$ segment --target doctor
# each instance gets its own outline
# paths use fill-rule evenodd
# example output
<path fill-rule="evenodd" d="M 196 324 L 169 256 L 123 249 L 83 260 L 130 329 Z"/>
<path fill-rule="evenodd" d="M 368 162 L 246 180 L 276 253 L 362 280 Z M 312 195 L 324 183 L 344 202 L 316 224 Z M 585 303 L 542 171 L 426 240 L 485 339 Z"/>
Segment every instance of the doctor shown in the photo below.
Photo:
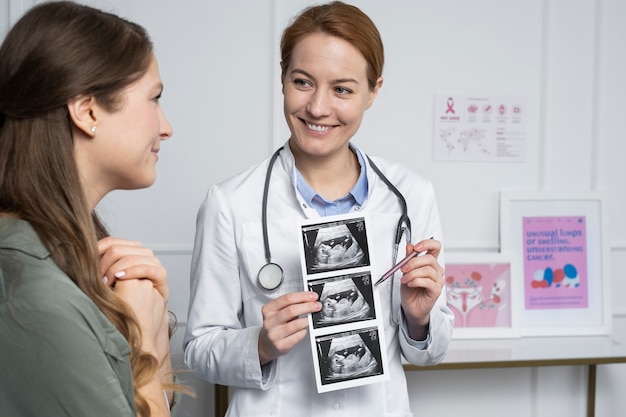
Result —
<path fill-rule="evenodd" d="M 191 274 L 191 298 L 184 346 L 186 364 L 210 382 L 234 387 L 227 416 L 412 416 L 400 354 L 416 365 L 434 365 L 443 359 L 452 333 L 453 317 L 445 302 L 440 221 L 432 183 L 405 167 L 376 157 L 372 160 L 350 141 L 358 131 L 364 112 L 372 105 L 382 84 L 383 45 L 374 24 L 359 8 L 339 2 L 306 8 L 282 34 L 281 58 L 284 113 L 292 136 L 273 157 L 232 178 L 211 187 L 199 211 Z M 317 394 L 311 349 L 307 336 L 307 315 L 323 309 L 316 293 L 304 291 L 299 257 L 297 224 L 299 220 L 351 212 L 368 213 L 369 251 L 379 269 L 372 272 L 380 276 L 405 254 L 391 258 L 403 203 L 405 199 L 414 240 L 406 244 L 406 253 L 427 251 L 425 255 L 413 258 L 395 276 L 379 285 L 390 379 L 386 382 Z M 279 275 L 266 277 L 260 271 L 269 262 Z M 398 189 L 400 197 L 393 193 L 392 186 Z"/>

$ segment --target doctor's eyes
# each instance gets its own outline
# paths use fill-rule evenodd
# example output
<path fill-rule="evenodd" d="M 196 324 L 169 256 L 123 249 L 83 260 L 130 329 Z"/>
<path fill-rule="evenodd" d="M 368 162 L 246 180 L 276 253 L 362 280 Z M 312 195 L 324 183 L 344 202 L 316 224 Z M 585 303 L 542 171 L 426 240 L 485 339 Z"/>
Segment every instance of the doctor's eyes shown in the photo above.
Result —
<path fill-rule="evenodd" d="M 292 81 L 295 86 L 300 89 L 308 89 L 313 88 L 313 83 L 305 79 L 298 78 Z M 343 96 L 348 95 L 354 93 L 351 89 L 341 86 L 336 86 L 331 90 L 339 96 Z"/>
<path fill-rule="evenodd" d="M 310 87 L 312 84 L 308 81 L 304 79 L 294 79 L 293 81 L 294 85 L 300 88 Z"/>
<path fill-rule="evenodd" d="M 335 87 L 334 90 L 338 95 L 347 95 L 352 93 L 352 90 L 348 89 L 344 87 Z"/>

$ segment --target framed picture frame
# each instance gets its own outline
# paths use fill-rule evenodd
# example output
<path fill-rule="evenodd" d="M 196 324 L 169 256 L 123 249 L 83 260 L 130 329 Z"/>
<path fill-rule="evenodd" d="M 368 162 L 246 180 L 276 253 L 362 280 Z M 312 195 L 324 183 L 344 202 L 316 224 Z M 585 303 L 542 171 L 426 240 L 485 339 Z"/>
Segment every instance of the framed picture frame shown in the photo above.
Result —
<path fill-rule="evenodd" d="M 446 297 L 448 306 L 455 315 L 455 321 L 452 339 L 511 338 L 519 337 L 518 311 L 517 282 L 512 279 L 510 258 L 508 254 L 495 252 L 446 252 L 445 275 Z"/>
<path fill-rule="evenodd" d="M 611 332 L 611 324 L 608 237 L 606 222 L 606 209 L 602 194 L 595 192 L 500 192 L 500 250 L 511 255 L 512 279 L 521 285 L 519 296 L 520 312 L 519 316 L 521 336 L 548 336 L 603 335 Z"/>

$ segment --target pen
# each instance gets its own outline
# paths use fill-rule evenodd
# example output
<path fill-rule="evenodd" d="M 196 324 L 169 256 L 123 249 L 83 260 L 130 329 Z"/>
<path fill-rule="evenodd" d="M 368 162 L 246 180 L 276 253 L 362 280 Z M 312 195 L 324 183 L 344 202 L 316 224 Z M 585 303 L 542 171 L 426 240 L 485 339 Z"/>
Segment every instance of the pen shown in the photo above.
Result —
<path fill-rule="evenodd" d="M 427 250 L 421 252 L 417 252 L 413 251 L 404 258 L 383 275 L 374 285 L 375 287 L 390 277 L 399 269 L 404 265 L 411 259 L 417 256 L 425 254 Z M 433 240 L 433 237 L 429 238 Z"/>

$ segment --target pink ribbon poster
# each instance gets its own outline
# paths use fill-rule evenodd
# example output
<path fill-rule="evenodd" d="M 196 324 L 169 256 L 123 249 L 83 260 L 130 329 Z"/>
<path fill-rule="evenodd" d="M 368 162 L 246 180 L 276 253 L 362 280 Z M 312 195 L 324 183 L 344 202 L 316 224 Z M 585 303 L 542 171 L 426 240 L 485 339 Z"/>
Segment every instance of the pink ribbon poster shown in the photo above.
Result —
<path fill-rule="evenodd" d="M 441 161 L 513 162 L 522 162 L 526 160 L 527 97 L 518 95 L 506 96 L 444 94 L 437 94 L 435 98 L 434 121 L 434 159 Z"/>
<path fill-rule="evenodd" d="M 524 284 L 525 308 L 529 310 L 552 309 L 564 309 L 587 308 L 589 304 L 589 289 L 588 284 L 586 220 L 585 216 L 560 216 L 558 217 L 523 217 Z"/>

